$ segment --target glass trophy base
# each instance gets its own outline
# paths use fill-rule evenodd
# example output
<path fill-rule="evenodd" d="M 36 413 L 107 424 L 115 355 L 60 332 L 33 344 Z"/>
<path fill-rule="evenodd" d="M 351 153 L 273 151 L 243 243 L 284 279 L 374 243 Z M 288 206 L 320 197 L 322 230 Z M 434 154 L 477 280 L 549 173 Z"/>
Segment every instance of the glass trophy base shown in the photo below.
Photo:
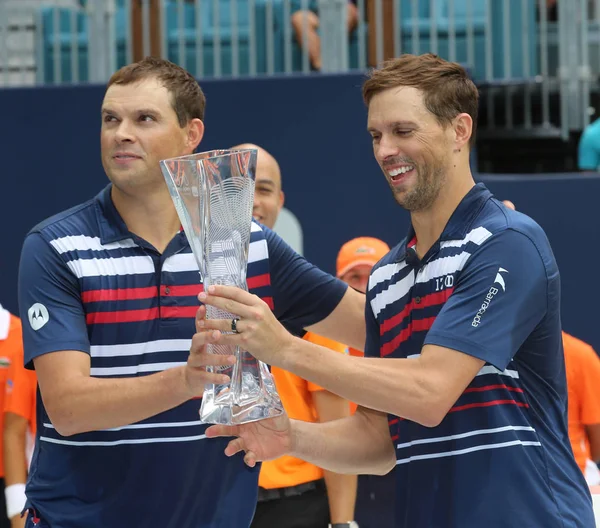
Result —
<path fill-rule="evenodd" d="M 210 424 L 237 425 L 275 417 L 284 413 L 283 406 L 277 393 L 270 373 L 267 371 L 261 378 L 262 384 L 252 375 L 244 372 L 241 385 L 242 389 L 237 391 L 231 389 L 231 384 L 217 385 L 210 385 L 205 389 L 200 410 L 200 418 L 201 422 Z"/>

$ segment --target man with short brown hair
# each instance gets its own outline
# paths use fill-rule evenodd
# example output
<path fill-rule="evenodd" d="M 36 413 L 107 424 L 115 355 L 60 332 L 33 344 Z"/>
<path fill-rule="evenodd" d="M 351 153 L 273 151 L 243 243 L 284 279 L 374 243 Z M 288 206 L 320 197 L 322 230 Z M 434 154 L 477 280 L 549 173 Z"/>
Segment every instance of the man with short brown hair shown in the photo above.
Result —
<path fill-rule="evenodd" d="M 478 91 L 461 66 L 428 54 L 420 56 L 403 55 L 371 73 L 363 88 L 374 155 L 398 204 L 410 212 L 411 225 L 407 236 L 374 267 L 369 279 L 365 315 L 367 330 L 365 358 L 341 356 L 295 338 L 276 322 L 259 299 L 237 288 L 216 286 L 199 295 L 202 301 L 238 314 L 237 335 L 217 332 L 228 329 L 222 321 L 208 320 L 199 327 L 208 329 L 197 342 L 240 343 L 264 362 L 282 367 L 361 405 L 352 417 L 322 424 L 310 424 L 281 417 L 236 427 L 214 426 L 207 430 L 207 436 L 235 436 L 225 451 L 229 456 L 242 451 L 249 466 L 285 452 L 336 472 L 385 474 L 396 467 L 396 528 L 505 528 L 512 525 L 551 528 L 588 528 L 594 524 L 590 492 L 570 449 L 566 419 L 567 392 L 561 330 L 559 270 L 545 233 L 532 219 L 503 205 L 481 184 L 475 184 L 468 161 L 477 115 Z"/>

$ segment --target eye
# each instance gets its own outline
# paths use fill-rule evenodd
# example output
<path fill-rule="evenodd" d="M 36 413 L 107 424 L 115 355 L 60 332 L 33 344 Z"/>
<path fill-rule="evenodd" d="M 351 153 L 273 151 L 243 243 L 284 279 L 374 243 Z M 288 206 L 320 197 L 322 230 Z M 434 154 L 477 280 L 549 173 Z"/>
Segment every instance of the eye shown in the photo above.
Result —
<path fill-rule="evenodd" d="M 106 123 L 112 122 L 116 121 L 116 117 L 111 115 L 108 115 L 108 114 L 104 116 L 103 121 Z"/>
<path fill-rule="evenodd" d="M 381 136 L 378 134 L 371 134 L 372 138 L 373 143 L 374 142 L 378 142 L 379 141 Z"/>
<path fill-rule="evenodd" d="M 140 121 L 144 122 L 148 122 L 155 121 L 155 117 L 149 114 L 144 114 L 140 116 Z"/>
<path fill-rule="evenodd" d="M 396 129 L 395 132 L 396 135 L 403 136 L 407 136 L 412 133 L 412 130 L 398 129 Z"/>

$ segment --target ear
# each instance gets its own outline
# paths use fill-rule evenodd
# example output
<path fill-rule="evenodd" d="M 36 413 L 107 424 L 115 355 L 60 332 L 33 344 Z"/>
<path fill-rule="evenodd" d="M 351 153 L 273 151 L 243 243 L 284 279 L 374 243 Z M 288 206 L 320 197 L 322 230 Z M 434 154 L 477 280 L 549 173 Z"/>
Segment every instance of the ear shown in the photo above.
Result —
<path fill-rule="evenodd" d="M 454 120 L 453 124 L 455 149 L 459 150 L 467 146 L 471 137 L 473 129 L 473 121 L 470 115 L 466 113 L 460 113 Z"/>
<path fill-rule="evenodd" d="M 283 191 L 280 191 L 279 206 L 280 210 L 283 206 L 285 201 L 285 196 Z"/>
<path fill-rule="evenodd" d="M 193 153 L 200 143 L 203 137 L 204 133 L 204 125 L 202 121 L 197 118 L 193 118 L 188 124 L 187 139 L 188 145 Z"/>

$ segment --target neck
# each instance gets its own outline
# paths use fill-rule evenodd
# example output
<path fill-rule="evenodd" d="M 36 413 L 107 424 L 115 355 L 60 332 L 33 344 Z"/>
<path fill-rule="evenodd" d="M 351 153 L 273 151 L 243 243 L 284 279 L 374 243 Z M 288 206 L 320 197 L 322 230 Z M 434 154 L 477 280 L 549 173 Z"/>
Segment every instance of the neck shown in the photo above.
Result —
<path fill-rule="evenodd" d="M 411 212 L 411 221 L 417 240 L 417 244 L 416 248 L 419 259 L 423 257 L 440 237 L 450 218 L 462 200 L 475 184 L 469 169 L 467 167 L 468 177 L 464 177 L 464 171 L 462 177 L 457 178 L 449 177 L 445 183 L 434 203 L 427 210 Z"/>
<path fill-rule="evenodd" d="M 130 231 L 150 243 L 161 253 L 163 252 L 180 228 L 180 222 L 173 203 L 167 189 L 146 190 L 138 195 L 125 193 L 113 185 L 111 195 L 114 205 Z"/>

